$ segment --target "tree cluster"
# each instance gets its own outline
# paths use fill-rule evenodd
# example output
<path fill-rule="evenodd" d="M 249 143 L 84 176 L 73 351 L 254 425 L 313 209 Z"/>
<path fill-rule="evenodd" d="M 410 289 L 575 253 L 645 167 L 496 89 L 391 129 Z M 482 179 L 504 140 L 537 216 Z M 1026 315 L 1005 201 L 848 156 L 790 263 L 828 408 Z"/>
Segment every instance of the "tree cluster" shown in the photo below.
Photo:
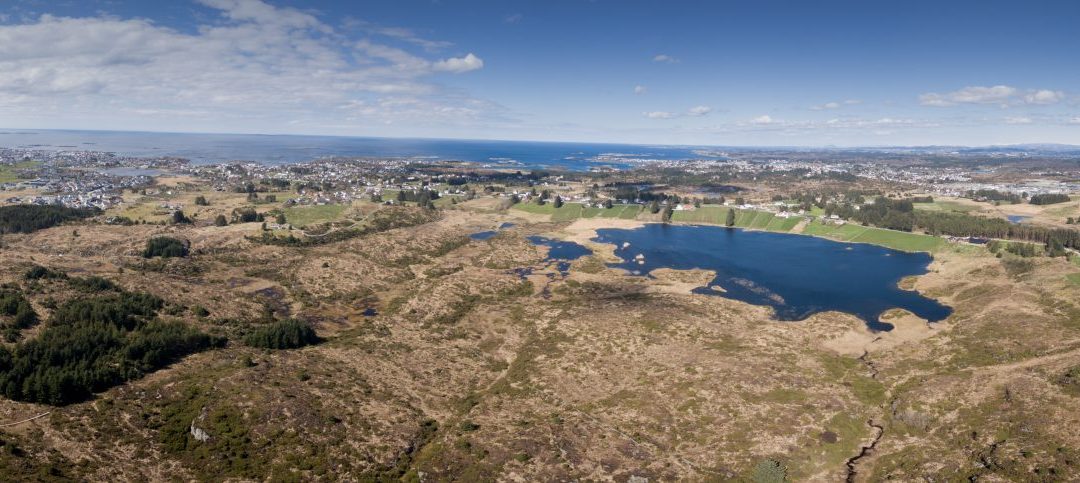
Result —
<path fill-rule="evenodd" d="M 265 217 L 261 214 L 256 212 L 255 208 L 247 207 L 248 208 L 234 209 L 232 213 L 233 223 L 240 223 L 263 222 Z"/>
<path fill-rule="evenodd" d="M 1049 194 L 1038 194 L 1031 196 L 1029 203 L 1036 205 L 1046 205 L 1067 202 L 1071 200 L 1067 194 L 1057 193 L 1053 193 Z"/>
<path fill-rule="evenodd" d="M 244 343 L 251 347 L 271 349 L 291 349 L 319 343 L 319 338 L 309 324 L 293 319 L 284 319 L 255 329 L 244 337 Z"/>
<path fill-rule="evenodd" d="M 101 214 L 100 210 L 93 208 L 72 208 L 56 205 L 36 205 L 20 204 L 0 207 L 0 234 L 17 233 L 27 233 L 56 226 L 69 221 L 87 218 Z"/>
<path fill-rule="evenodd" d="M 188 354 L 223 344 L 223 340 L 206 335 L 179 322 L 165 322 L 153 318 L 163 306 L 163 301 L 152 295 L 140 293 L 118 293 L 98 297 L 72 300 L 57 308 L 40 334 L 35 338 L 15 346 L 13 350 L 0 347 L 0 390 L 9 399 L 55 405 L 63 405 L 86 400 L 93 394 L 156 370 Z"/>
<path fill-rule="evenodd" d="M 1016 193 L 999 191 L 994 189 L 981 189 L 979 190 L 969 190 L 967 194 L 969 198 L 980 201 L 1006 201 L 1012 204 L 1017 204 L 1022 202 L 1022 197 Z"/>
<path fill-rule="evenodd" d="M 19 291 L 12 289 L 0 289 L 0 315 L 3 319 L 2 329 L 6 340 L 12 342 L 18 339 L 20 330 L 30 328 L 38 323 L 38 315 L 29 302 Z"/>
<path fill-rule="evenodd" d="M 180 258 L 188 256 L 188 244 L 186 241 L 170 237 L 163 237 L 155 237 L 148 240 L 143 255 L 144 258 L 162 257 L 165 258 Z"/>

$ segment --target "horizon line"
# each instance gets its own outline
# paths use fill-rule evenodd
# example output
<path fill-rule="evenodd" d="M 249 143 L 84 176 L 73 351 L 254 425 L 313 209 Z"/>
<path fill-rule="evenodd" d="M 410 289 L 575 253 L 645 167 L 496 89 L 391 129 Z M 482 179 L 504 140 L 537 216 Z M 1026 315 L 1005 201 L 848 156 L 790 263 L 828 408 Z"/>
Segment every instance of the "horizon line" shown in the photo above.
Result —
<path fill-rule="evenodd" d="M 4 131 L 40 131 L 102 133 L 127 133 L 150 134 L 246 136 L 289 137 L 317 137 L 355 139 L 426 140 L 433 141 L 490 142 L 536 143 L 541 144 L 570 144 L 657 147 L 757 149 L 767 148 L 774 149 L 877 149 L 890 148 L 894 149 L 907 148 L 962 148 L 966 149 L 1019 147 L 1024 146 L 1055 146 L 1080 148 L 1080 144 L 1045 142 L 1028 142 L 1005 144 L 968 145 L 964 144 L 930 144 L 834 145 L 748 145 L 657 143 L 644 143 L 601 141 L 564 141 L 554 140 L 453 137 L 391 136 L 323 134 L 277 133 L 195 131 L 100 129 L 68 128 L 32 128 L 0 127 L 0 136 L 12 133 Z"/>

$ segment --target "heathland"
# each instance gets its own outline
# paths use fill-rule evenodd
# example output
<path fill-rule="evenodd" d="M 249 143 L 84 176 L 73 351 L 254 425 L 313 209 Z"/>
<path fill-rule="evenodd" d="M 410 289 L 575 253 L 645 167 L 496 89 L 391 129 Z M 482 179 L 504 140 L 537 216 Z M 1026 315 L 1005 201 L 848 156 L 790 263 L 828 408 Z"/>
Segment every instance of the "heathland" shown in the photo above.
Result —
<path fill-rule="evenodd" d="M 0 474 L 11 480 L 301 480 L 419 481 L 686 480 L 700 481 L 1069 480 L 1080 478 L 1080 412 L 1080 269 L 1069 247 L 1034 245 L 1030 238 L 1055 231 L 1008 232 L 1012 238 L 982 244 L 920 228 L 926 214 L 1025 209 L 1037 217 L 1064 206 L 1012 207 L 956 200 L 882 204 L 882 216 L 860 220 L 831 218 L 829 201 L 799 210 L 791 196 L 750 189 L 742 203 L 687 199 L 655 206 L 596 193 L 591 202 L 536 201 L 526 186 L 472 181 L 475 191 L 438 183 L 399 186 L 371 198 L 308 203 L 296 186 L 222 191 L 200 178 L 170 179 L 103 213 L 82 213 L 0 238 L 0 321 L 5 339 L 0 358 Z M 702 223 L 805 235 L 933 253 L 929 274 L 904 279 L 900 285 L 952 307 L 949 318 L 933 324 L 897 309 L 881 316 L 896 329 L 876 333 L 851 314 L 827 311 L 798 322 L 775 321 L 770 308 L 690 292 L 712 276 L 701 270 L 657 270 L 647 279 L 611 267 L 614 247 L 591 241 L 600 227 L 633 228 L 647 222 Z M 547 248 L 528 242 L 531 234 L 578 242 L 593 249 L 564 272 L 546 260 Z M 588 182 L 555 189 L 567 197 L 592 189 Z M 792 209 L 766 209 L 774 195 Z M 488 229 L 498 233 L 481 241 L 467 236 Z M 885 227 L 896 220 L 915 224 L 907 230 Z"/>

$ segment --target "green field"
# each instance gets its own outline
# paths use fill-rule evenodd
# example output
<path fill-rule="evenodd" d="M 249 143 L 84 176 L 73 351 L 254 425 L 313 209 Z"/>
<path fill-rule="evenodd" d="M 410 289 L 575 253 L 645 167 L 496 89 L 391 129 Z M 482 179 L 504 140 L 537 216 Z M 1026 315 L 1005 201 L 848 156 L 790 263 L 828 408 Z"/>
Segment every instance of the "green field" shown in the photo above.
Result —
<path fill-rule="evenodd" d="M 672 213 L 672 221 L 688 223 L 695 223 L 716 224 L 721 225 L 725 224 L 728 208 L 720 206 L 710 206 L 706 205 L 691 211 L 677 211 Z"/>
<path fill-rule="evenodd" d="M 830 238 L 841 241 L 873 244 L 904 251 L 934 251 L 944 244 L 944 240 L 933 236 L 868 227 L 848 223 L 841 225 L 824 224 L 819 220 L 815 220 L 804 227 L 800 234 Z M 528 204 L 518 204 L 513 208 L 531 213 L 551 215 L 552 221 L 570 221 L 580 218 L 615 218 L 634 219 L 643 208 L 639 205 L 616 206 L 612 209 L 588 208 L 576 203 L 567 203 L 557 210 L 550 202 L 544 205 Z M 735 227 L 786 233 L 792 231 L 801 221 L 802 217 L 781 218 L 770 212 L 751 210 L 737 210 Z M 730 208 L 724 206 L 706 205 L 690 211 L 676 211 L 672 213 L 672 221 L 678 223 L 688 223 L 724 225 Z"/>
<path fill-rule="evenodd" d="M 973 211 L 977 211 L 981 208 L 974 206 L 959 202 L 943 200 L 930 203 L 914 203 L 913 205 L 915 209 L 928 211 L 939 211 L 950 212 L 967 213 Z"/>
<path fill-rule="evenodd" d="M 310 225 L 337 220 L 341 216 L 347 205 L 333 204 L 327 205 L 301 206 L 288 207 L 284 210 L 286 221 L 294 226 L 301 228 Z"/>
<path fill-rule="evenodd" d="M 1072 273 L 1074 274 L 1070 274 L 1066 275 L 1067 280 L 1072 284 L 1075 286 L 1080 286 L 1080 273 Z"/>
<path fill-rule="evenodd" d="M 932 251 L 938 248 L 944 243 L 943 239 L 933 236 L 889 230 L 878 228 L 861 226 L 849 223 L 842 225 L 826 225 L 816 220 L 804 227 L 802 234 L 824 237 L 841 241 L 873 244 L 904 251 Z"/>
<path fill-rule="evenodd" d="M 778 217 L 772 213 L 752 210 L 737 210 L 735 225 L 737 227 L 780 232 L 788 232 L 799 223 L 802 217 L 792 217 L 786 218 Z M 714 206 L 706 205 L 691 211 L 678 211 L 673 213 L 672 222 L 695 223 L 725 225 L 728 211 L 733 208 L 722 206 Z"/>
<path fill-rule="evenodd" d="M 551 202 L 541 205 L 530 203 L 522 203 L 512 206 L 515 209 L 535 214 L 550 215 L 552 221 L 570 221 L 580 218 L 614 218 L 631 219 L 635 218 L 642 208 L 638 205 L 617 205 L 610 209 L 590 207 L 586 207 L 578 203 L 566 203 L 557 210 Z"/>
<path fill-rule="evenodd" d="M 520 203 L 513 206 L 512 208 L 534 214 L 545 214 L 550 215 L 554 213 L 555 209 L 552 203 L 548 203 L 541 205 L 530 203 Z"/>
<path fill-rule="evenodd" d="M 20 180 L 17 175 L 17 170 L 32 168 L 39 166 L 42 164 L 38 161 L 22 161 L 24 162 L 19 162 L 12 165 L 6 164 L 0 164 L 0 183 L 12 183 L 17 182 Z"/>

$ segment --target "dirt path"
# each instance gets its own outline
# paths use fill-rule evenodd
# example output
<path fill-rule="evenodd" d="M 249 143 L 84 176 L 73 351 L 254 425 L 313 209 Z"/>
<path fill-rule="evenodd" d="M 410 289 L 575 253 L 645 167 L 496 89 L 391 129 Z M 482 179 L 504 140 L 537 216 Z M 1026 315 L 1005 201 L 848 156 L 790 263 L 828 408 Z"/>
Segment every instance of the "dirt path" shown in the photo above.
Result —
<path fill-rule="evenodd" d="M 9 427 L 14 426 L 35 420 L 48 415 L 52 413 L 50 411 L 19 421 L 8 423 L 0 424 L 0 427 Z"/>

